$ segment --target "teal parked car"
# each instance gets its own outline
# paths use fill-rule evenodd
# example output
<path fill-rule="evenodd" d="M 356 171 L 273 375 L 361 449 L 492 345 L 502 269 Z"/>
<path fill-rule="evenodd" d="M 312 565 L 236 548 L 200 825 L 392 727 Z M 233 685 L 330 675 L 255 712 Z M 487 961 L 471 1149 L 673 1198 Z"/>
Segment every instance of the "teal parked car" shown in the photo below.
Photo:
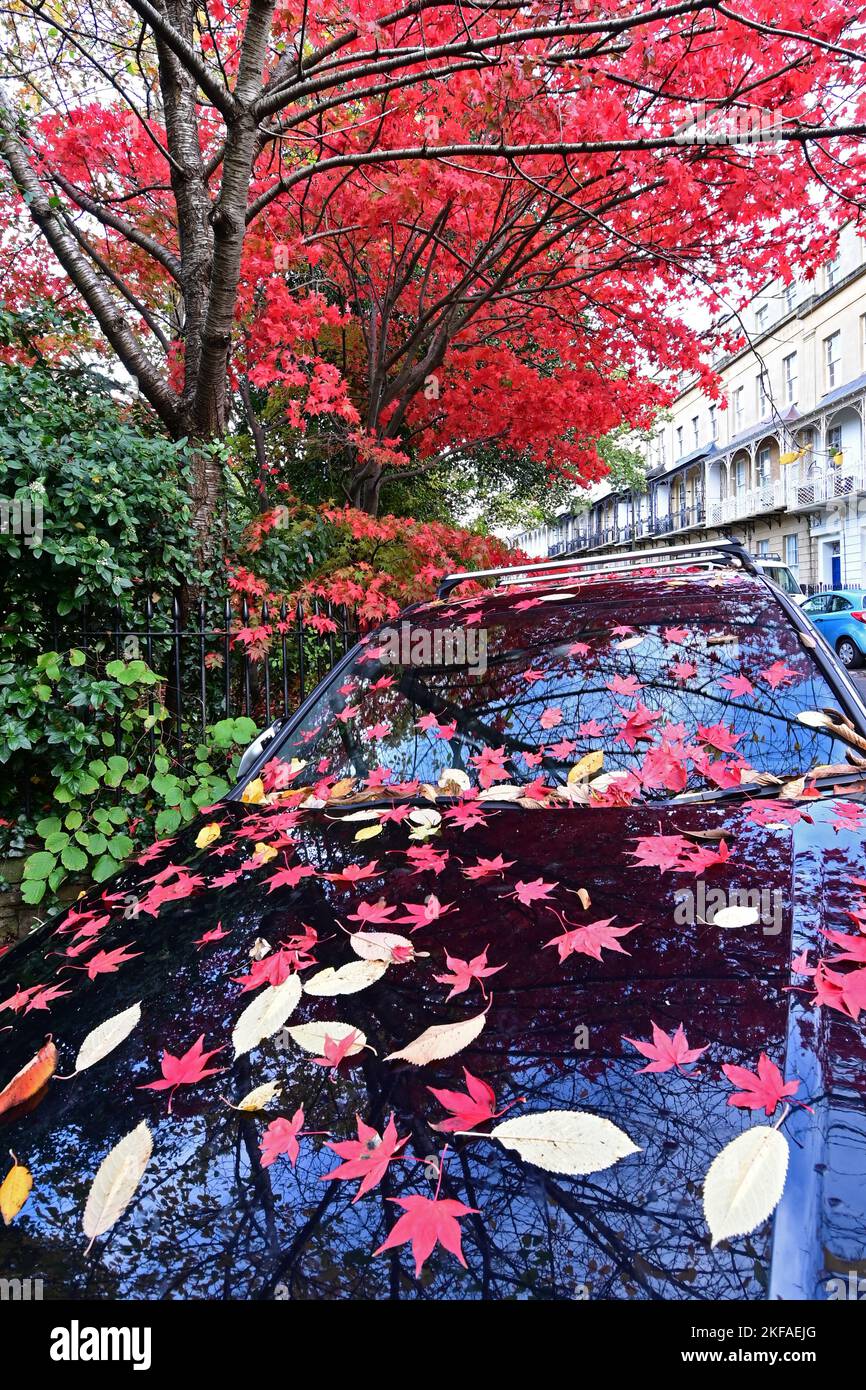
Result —
<path fill-rule="evenodd" d="M 826 641 L 836 652 L 842 664 L 849 669 L 860 666 L 866 658 L 866 593 L 862 590 L 844 590 L 840 589 L 819 593 L 807 599 L 801 606 L 801 611 L 809 617 Z"/>

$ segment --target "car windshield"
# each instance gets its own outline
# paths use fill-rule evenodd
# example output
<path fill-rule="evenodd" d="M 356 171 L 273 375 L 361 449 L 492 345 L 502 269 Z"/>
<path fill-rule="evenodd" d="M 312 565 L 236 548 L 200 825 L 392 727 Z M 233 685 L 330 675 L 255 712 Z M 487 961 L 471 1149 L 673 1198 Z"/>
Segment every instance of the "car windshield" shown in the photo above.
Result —
<path fill-rule="evenodd" d="M 753 580 L 726 573 L 713 578 L 584 583 L 569 593 L 533 590 L 515 601 L 514 592 L 421 607 L 397 625 L 368 637 L 352 663 L 326 685 L 299 725 L 281 743 L 263 773 L 265 792 L 285 795 L 311 785 L 322 798 L 343 780 L 407 791 L 440 781 L 447 768 L 466 774 L 458 783 L 483 789 L 501 784 L 561 785 L 585 756 L 600 793 L 636 800 L 736 787 L 760 773 L 781 779 L 798 778 L 817 766 L 844 763 L 849 747 L 826 723 L 839 727 L 838 699 L 773 597 Z"/>
<path fill-rule="evenodd" d="M 763 564 L 762 569 L 766 576 L 785 592 L 789 594 L 799 594 L 803 592 L 800 585 L 789 568 L 785 565 L 772 565 Z"/>

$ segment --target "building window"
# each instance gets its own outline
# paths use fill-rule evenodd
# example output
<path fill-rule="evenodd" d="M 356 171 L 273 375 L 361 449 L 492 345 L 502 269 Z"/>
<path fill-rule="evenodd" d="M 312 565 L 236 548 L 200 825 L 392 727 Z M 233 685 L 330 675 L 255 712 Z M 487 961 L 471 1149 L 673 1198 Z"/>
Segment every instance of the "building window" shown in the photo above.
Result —
<path fill-rule="evenodd" d="M 866 371 L 866 314 L 860 315 L 860 350 L 861 368 Z"/>
<path fill-rule="evenodd" d="M 841 331 L 838 330 L 824 340 L 825 358 L 826 390 L 831 390 L 840 382 L 841 355 Z"/>
<path fill-rule="evenodd" d="M 663 431 L 657 435 L 658 461 L 660 466 L 663 467 L 667 464 L 666 447 L 666 438 Z"/>
<path fill-rule="evenodd" d="M 716 441 L 718 437 L 718 421 L 717 408 L 715 404 L 709 405 L 709 416 L 710 436 L 712 441 Z"/>
<path fill-rule="evenodd" d="M 693 447 L 697 448 L 699 444 L 699 416 L 695 415 L 692 419 Z"/>
<path fill-rule="evenodd" d="M 747 473 L 746 472 L 747 465 L 745 459 L 741 457 L 737 460 L 733 466 L 733 474 L 734 488 L 737 493 L 743 492 L 746 488 Z"/>
<path fill-rule="evenodd" d="M 840 268 L 840 256 L 838 251 L 836 255 L 826 266 L 825 269 L 827 289 L 829 290 L 835 287 L 839 280 Z"/>
<path fill-rule="evenodd" d="M 769 555 L 769 539 L 764 539 L 757 542 L 756 553 L 758 557 L 765 557 Z"/>
<path fill-rule="evenodd" d="M 832 467 L 839 467 L 842 461 L 842 426 L 832 426 L 827 431 L 827 451 L 829 458 L 829 462 Z"/>
<path fill-rule="evenodd" d="M 783 296 L 784 307 L 786 312 L 791 312 L 794 308 L 796 292 L 796 287 L 793 281 L 784 287 Z"/>
<path fill-rule="evenodd" d="M 756 397 L 757 415 L 758 419 L 764 419 L 769 413 L 770 404 L 769 395 L 769 385 L 766 372 L 762 371 L 756 378 Z"/>
<path fill-rule="evenodd" d="M 783 359 L 783 385 L 784 401 L 786 405 L 794 404 L 797 399 L 797 352 L 790 354 Z"/>
<path fill-rule="evenodd" d="M 767 444 L 759 449 L 756 457 L 756 481 L 758 486 L 763 486 L 770 482 L 771 456 L 770 447 Z"/>
<path fill-rule="evenodd" d="M 732 398 L 734 418 L 734 432 L 737 433 L 743 428 L 744 422 L 744 386 L 737 386 L 732 393 Z"/>
<path fill-rule="evenodd" d="M 795 532 L 784 537 L 784 557 L 785 563 L 790 567 L 795 569 L 798 565 L 798 536 Z"/>
<path fill-rule="evenodd" d="M 683 426 L 677 426 L 676 430 L 677 450 L 677 458 L 682 457 L 684 450 L 684 433 Z"/>
<path fill-rule="evenodd" d="M 768 322 L 769 310 L 767 305 L 763 304 L 757 309 L 755 321 L 756 323 L 756 329 L 758 333 L 763 333 L 766 329 Z"/>

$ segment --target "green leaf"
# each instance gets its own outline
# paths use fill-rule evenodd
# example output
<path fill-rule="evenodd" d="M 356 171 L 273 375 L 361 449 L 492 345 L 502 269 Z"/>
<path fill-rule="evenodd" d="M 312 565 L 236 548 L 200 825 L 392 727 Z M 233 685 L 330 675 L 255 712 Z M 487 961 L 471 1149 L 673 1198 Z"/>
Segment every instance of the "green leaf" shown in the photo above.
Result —
<path fill-rule="evenodd" d="M 42 851 L 38 851 L 28 857 L 24 866 L 23 876 L 25 880 L 46 879 L 57 863 L 54 854 Z"/>
<path fill-rule="evenodd" d="M 78 872 L 86 868 L 88 861 L 88 857 L 81 849 L 71 843 L 61 851 L 61 861 L 64 867 L 71 872 Z"/>
<path fill-rule="evenodd" d="M 55 855 L 61 852 L 69 843 L 69 834 L 63 831 L 57 831 L 45 837 L 45 849 Z"/>
<path fill-rule="evenodd" d="M 22 882 L 21 895 L 23 901 L 29 905 L 37 905 L 42 899 L 46 890 L 46 883 L 45 879 L 33 879 Z"/>
<path fill-rule="evenodd" d="M 71 648 L 68 655 L 69 662 L 72 667 L 79 667 L 85 664 L 86 657 L 84 652 L 76 648 Z"/>
<path fill-rule="evenodd" d="M 117 861 L 112 858 L 109 854 L 104 854 L 96 861 L 91 870 L 91 876 L 95 882 L 102 882 L 116 872 L 120 867 Z"/>

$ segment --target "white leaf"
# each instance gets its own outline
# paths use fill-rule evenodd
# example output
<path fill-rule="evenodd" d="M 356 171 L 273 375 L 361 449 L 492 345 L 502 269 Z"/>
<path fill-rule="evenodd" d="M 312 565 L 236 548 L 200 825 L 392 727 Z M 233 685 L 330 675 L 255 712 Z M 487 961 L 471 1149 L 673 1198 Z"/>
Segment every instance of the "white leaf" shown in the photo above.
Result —
<path fill-rule="evenodd" d="M 253 1113 L 265 1109 L 280 1093 L 282 1089 L 282 1082 L 267 1082 L 253 1089 L 242 1098 L 236 1106 L 230 1106 L 230 1108 L 247 1113 Z"/>
<path fill-rule="evenodd" d="M 756 1125 L 745 1131 L 723 1148 L 713 1161 L 707 1173 L 704 1185 L 704 1213 L 711 1232 L 713 1246 L 728 1238 L 751 1233 L 771 1215 L 781 1198 L 786 1178 L 789 1154 L 787 1139 L 781 1132 L 766 1125 Z"/>
<path fill-rule="evenodd" d="M 384 1060 L 404 1060 L 414 1065 L 423 1065 L 431 1061 L 447 1058 L 462 1050 L 480 1034 L 486 1023 L 486 1012 L 455 1023 L 431 1026 L 404 1048 L 386 1056 Z"/>
<path fill-rule="evenodd" d="M 638 634 L 627 638 L 615 644 L 615 650 L 623 651 L 632 649 L 636 647 L 646 640 L 646 636 Z"/>
<path fill-rule="evenodd" d="M 738 929 L 756 924 L 760 921 L 760 914 L 756 908 L 748 906 L 730 906 L 717 910 L 712 919 L 712 925 L 725 930 Z"/>
<path fill-rule="evenodd" d="M 325 1042 L 327 1038 L 336 1043 L 340 1043 L 350 1034 L 355 1033 L 355 1038 L 347 1055 L 352 1056 L 360 1052 L 366 1044 L 366 1038 L 362 1031 L 349 1024 L 341 1022 L 322 1022 L 318 1021 L 292 1027 L 287 1029 L 289 1036 L 303 1049 L 316 1055 L 324 1055 Z"/>
<path fill-rule="evenodd" d="M 380 811 L 372 809 L 366 809 L 332 818 L 342 823 L 357 822 L 378 821 L 383 813 Z"/>
<path fill-rule="evenodd" d="M 798 721 L 810 728 L 818 728 L 831 727 L 834 721 L 826 714 L 820 711 L 814 710 L 802 711 L 797 714 Z"/>
<path fill-rule="evenodd" d="M 514 1150 L 528 1162 L 547 1171 L 572 1175 L 593 1173 L 609 1167 L 623 1158 L 640 1151 L 625 1132 L 606 1119 L 586 1112 L 555 1110 L 516 1116 L 496 1126 L 490 1133 L 490 1137 L 497 1139 L 506 1147 Z"/>
<path fill-rule="evenodd" d="M 461 791 L 468 790 L 471 785 L 470 778 L 463 770 L 454 768 L 445 768 L 438 778 L 438 786 L 443 789 Z"/>
<path fill-rule="evenodd" d="M 111 1228 L 122 1215 L 135 1193 L 152 1154 L 152 1137 L 146 1122 L 142 1122 L 117 1143 L 102 1162 L 94 1178 L 88 1195 L 83 1218 L 83 1228 L 91 1243 Z"/>
<path fill-rule="evenodd" d="M 302 991 L 301 982 L 297 975 L 290 975 L 282 984 L 268 987 L 255 997 L 240 1016 L 233 1030 L 232 1039 L 236 1058 L 249 1052 L 280 1029 L 297 1006 L 301 998 Z"/>
<path fill-rule="evenodd" d="M 417 808 L 410 811 L 408 819 L 413 825 L 430 829 L 437 828 L 441 823 L 442 818 L 440 811 L 430 808 Z"/>
<path fill-rule="evenodd" d="M 141 1015 L 141 1004 L 137 1003 L 126 1010 L 110 1018 L 89 1033 L 83 1041 L 75 1063 L 75 1072 L 79 1073 L 101 1060 L 117 1047 L 130 1034 L 140 1021 Z"/>
<path fill-rule="evenodd" d="M 350 935 L 349 942 L 354 952 L 365 961 L 384 961 L 387 965 L 395 961 L 394 951 L 401 953 L 397 958 L 398 963 L 405 963 L 413 958 L 415 954 L 412 942 L 407 938 L 396 933 L 386 932 L 358 931 Z M 401 954 L 408 951 L 408 955 Z"/>
<path fill-rule="evenodd" d="M 347 963 L 338 969 L 327 967 L 304 981 L 304 992 L 314 996 L 334 996 L 359 992 L 373 984 L 384 975 L 388 967 L 388 961 L 383 959 L 362 959 Z"/>

